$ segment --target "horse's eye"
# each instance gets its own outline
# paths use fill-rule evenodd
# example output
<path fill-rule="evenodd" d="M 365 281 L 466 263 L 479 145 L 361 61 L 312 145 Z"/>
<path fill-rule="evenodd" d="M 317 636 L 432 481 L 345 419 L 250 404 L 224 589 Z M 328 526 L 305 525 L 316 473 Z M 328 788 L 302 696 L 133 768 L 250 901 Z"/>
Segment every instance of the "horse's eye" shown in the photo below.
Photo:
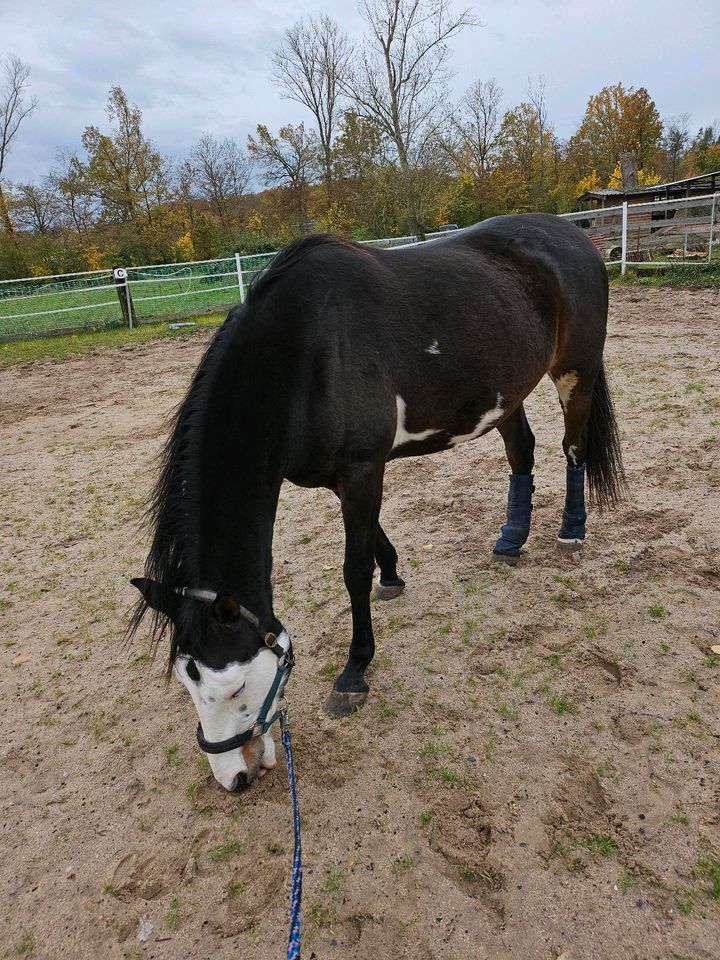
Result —
<path fill-rule="evenodd" d="M 188 675 L 194 682 L 199 683 L 201 678 L 198 669 L 194 660 L 190 658 L 187 663 L 186 668 Z"/>
<path fill-rule="evenodd" d="M 244 689 L 245 685 L 245 683 L 243 683 L 240 688 L 238 688 L 235 692 L 230 695 L 230 699 L 233 699 L 238 697 L 240 693 L 242 693 Z"/>

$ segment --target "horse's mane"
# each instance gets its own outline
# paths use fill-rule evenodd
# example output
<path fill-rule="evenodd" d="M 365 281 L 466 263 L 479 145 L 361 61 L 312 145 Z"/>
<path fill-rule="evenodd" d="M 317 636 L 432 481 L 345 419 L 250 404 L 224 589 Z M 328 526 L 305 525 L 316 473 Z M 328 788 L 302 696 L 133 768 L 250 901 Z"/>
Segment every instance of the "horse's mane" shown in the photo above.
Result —
<path fill-rule="evenodd" d="M 232 311 L 205 351 L 188 390 L 172 418 L 170 434 L 159 456 L 159 475 L 142 519 L 154 532 L 143 575 L 160 585 L 159 598 L 161 607 L 169 611 L 177 598 L 175 588 L 193 584 L 197 563 L 197 531 L 193 528 L 187 507 L 197 487 L 200 430 L 195 429 L 207 406 L 214 373 L 221 359 L 229 337 L 246 312 L 246 306 L 242 305 Z M 131 639 L 150 609 L 151 613 L 151 638 L 156 646 L 169 631 L 170 643 L 168 673 L 178 653 L 180 636 L 199 635 L 200 620 L 207 615 L 206 604 L 187 604 L 183 624 L 178 625 L 166 614 L 150 608 L 144 598 L 140 597 L 131 612 L 126 637 Z"/>

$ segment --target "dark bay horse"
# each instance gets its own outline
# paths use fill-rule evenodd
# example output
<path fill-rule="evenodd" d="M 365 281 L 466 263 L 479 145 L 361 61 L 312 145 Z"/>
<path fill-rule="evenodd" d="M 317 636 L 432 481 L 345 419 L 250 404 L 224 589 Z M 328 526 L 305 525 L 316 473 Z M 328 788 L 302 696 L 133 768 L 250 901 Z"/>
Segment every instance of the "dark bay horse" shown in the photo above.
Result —
<path fill-rule="evenodd" d="M 585 540 L 584 476 L 599 506 L 617 501 L 623 481 L 617 430 L 603 365 L 608 303 L 607 272 L 594 246 L 576 227 L 551 215 L 499 216 L 423 246 L 379 251 L 331 236 L 315 235 L 289 244 L 254 282 L 245 303 L 233 310 L 209 346 L 177 415 L 151 508 L 154 533 L 144 578 L 132 581 L 142 593 L 131 628 L 152 608 L 156 638 L 170 630 L 170 666 L 190 691 L 200 716 L 198 738 L 219 781 L 229 790 L 244 786 L 276 762 L 269 730 L 292 660 L 291 640 L 274 613 L 271 580 L 273 529 L 281 482 L 332 489 L 340 499 L 346 538 L 343 572 L 353 611 L 349 658 L 325 707 L 336 716 L 355 710 L 367 697 L 366 669 L 375 654 L 369 602 L 375 563 L 380 567 L 376 593 L 387 600 L 405 587 L 397 571 L 397 553 L 379 523 L 385 466 L 392 459 L 441 451 L 497 428 L 502 436 L 511 470 L 506 522 L 493 550 L 497 558 L 515 562 L 530 532 L 534 439 L 522 403 L 547 372 L 557 387 L 565 421 L 566 499 L 558 539 L 561 549 L 577 549 Z"/>

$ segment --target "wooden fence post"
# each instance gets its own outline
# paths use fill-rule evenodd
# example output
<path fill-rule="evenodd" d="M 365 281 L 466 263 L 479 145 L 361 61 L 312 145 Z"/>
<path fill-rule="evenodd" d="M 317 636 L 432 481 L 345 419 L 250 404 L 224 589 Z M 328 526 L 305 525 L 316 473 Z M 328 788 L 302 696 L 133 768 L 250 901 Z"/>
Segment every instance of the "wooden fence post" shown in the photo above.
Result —
<path fill-rule="evenodd" d="M 126 268 L 113 268 L 113 277 L 123 316 L 124 322 L 131 331 L 134 325 L 135 320 L 134 307 L 130 290 Z"/>

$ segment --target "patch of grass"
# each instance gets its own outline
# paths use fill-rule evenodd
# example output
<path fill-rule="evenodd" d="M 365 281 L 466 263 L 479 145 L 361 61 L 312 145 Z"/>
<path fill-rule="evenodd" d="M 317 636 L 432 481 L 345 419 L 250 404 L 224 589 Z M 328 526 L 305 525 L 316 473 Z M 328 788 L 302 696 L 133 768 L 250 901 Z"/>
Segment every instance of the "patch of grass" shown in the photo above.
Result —
<path fill-rule="evenodd" d="M 101 885 L 101 889 L 104 894 L 107 894 L 115 897 L 119 896 L 119 889 L 111 883 L 107 882 Z"/>
<path fill-rule="evenodd" d="M 333 680 L 338 672 L 338 664 L 333 660 L 328 660 L 318 672 L 318 675 L 322 678 L 328 680 Z"/>
<path fill-rule="evenodd" d="M 388 628 L 392 630 L 398 629 L 403 627 L 407 625 L 407 617 L 402 614 L 397 614 L 389 617 L 387 624 Z"/>
<path fill-rule="evenodd" d="M 557 574 L 553 576 L 553 580 L 558 583 L 564 585 L 568 590 L 575 591 L 577 588 L 577 583 L 573 577 L 569 576 L 557 575 Z"/>
<path fill-rule="evenodd" d="M 422 827 L 427 827 L 430 823 L 434 815 L 433 811 L 428 810 L 426 811 L 422 811 L 419 816 L 420 823 Z"/>
<path fill-rule="evenodd" d="M 29 956 L 34 952 L 35 946 L 34 938 L 33 934 L 24 930 L 20 942 L 14 946 L 11 951 L 5 952 L 2 956 Z"/>
<path fill-rule="evenodd" d="M 411 567 L 416 568 L 420 566 L 421 562 L 419 558 L 413 557 L 408 560 Z"/>
<path fill-rule="evenodd" d="M 617 844 L 614 839 L 605 835 L 589 834 L 581 839 L 582 845 L 594 856 L 607 857 L 613 855 L 617 852 Z"/>
<path fill-rule="evenodd" d="M 699 859 L 696 866 L 693 871 L 694 876 L 705 883 L 703 889 L 713 900 L 720 901 L 720 859 L 716 859 L 706 856 Z"/>
<path fill-rule="evenodd" d="M 684 814 L 679 812 L 669 817 L 667 821 L 670 824 L 676 824 L 685 826 L 689 826 L 689 818 Z"/>
<path fill-rule="evenodd" d="M 164 920 L 166 927 L 171 930 L 176 930 L 180 925 L 182 919 L 181 906 L 179 897 L 175 896 L 170 901 Z"/>
<path fill-rule="evenodd" d="M 517 710 L 502 702 L 497 704 L 497 710 L 499 714 L 507 719 L 513 720 L 517 718 L 519 714 L 518 710 Z"/>
<path fill-rule="evenodd" d="M 152 340 L 169 338 L 182 339 L 206 333 L 221 324 L 225 318 L 225 314 L 210 314 L 195 318 L 197 325 L 193 328 L 170 329 L 166 322 L 140 325 L 131 331 L 124 327 L 101 331 L 52 337 L 35 338 L 4 343 L 0 343 L 0 366 L 7 366 L 49 359 L 60 360 L 72 355 L 122 348 L 132 345 L 140 345 Z"/>
<path fill-rule="evenodd" d="M 413 865 L 413 861 L 411 857 L 407 856 L 404 856 L 397 859 L 393 862 L 393 872 L 399 876 L 409 871 Z"/>
<path fill-rule="evenodd" d="M 460 862 L 457 866 L 459 873 L 463 878 L 472 882 L 483 884 L 492 890 L 498 890 L 502 888 L 504 881 L 504 877 L 497 871 L 490 867 L 480 867 L 469 864 L 465 862 Z"/>
<path fill-rule="evenodd" d="M 322 886 L 322 889 L 328 892 L 335 892 L 339 890 L 347 877 L 346 871 L 341 870 L 336 870 L 332 871 L 328 871 Z"/>
<path fill-rule="evenodd" d="M 557 694 L 550 697 L 549 702 L 551 707 L 559 716 L 568 715 L 574 715 L 578 712 L 577 708 L 570 699 L 561 695 Z"/>
<path fill-rule="evenodd" d="M 326 906 L 317 901 L 312 901 L 308 906 L 306 912 L 308 923 L 318 929 L 325 928 L 332 928 L 336 922 L 336 912 L 334 908 L 330 906 Z"/>
<path fill-rule="evenodd" d="M 619 882 L 620 888 L 624 890 L 627 890 L 637 885 L 637 879 L 629 870 L 625 870 Z"/>
<path fill-rule="evenodd" d="M 185 761 L 178 755 L 179 747 L 176 745 L 169 745 L 165 751 L 165 763 L 169 766 L 180 768 L 185 765 Z"/>
<path fill-rule="evenodd" d="M 208 856 L 211 861 L 216 862 L 227 862 L 245 852 L 245 843 L 240 840 L 234 839 L 227 841 L 208 851 Z"/>
<path fill-rule="evenodd" d="M 668 615 L 668 611 L 663 604 L 658 602 L 651 604 L 648 608 L 648 614 L 655 619 L 662 619 Z"/>

